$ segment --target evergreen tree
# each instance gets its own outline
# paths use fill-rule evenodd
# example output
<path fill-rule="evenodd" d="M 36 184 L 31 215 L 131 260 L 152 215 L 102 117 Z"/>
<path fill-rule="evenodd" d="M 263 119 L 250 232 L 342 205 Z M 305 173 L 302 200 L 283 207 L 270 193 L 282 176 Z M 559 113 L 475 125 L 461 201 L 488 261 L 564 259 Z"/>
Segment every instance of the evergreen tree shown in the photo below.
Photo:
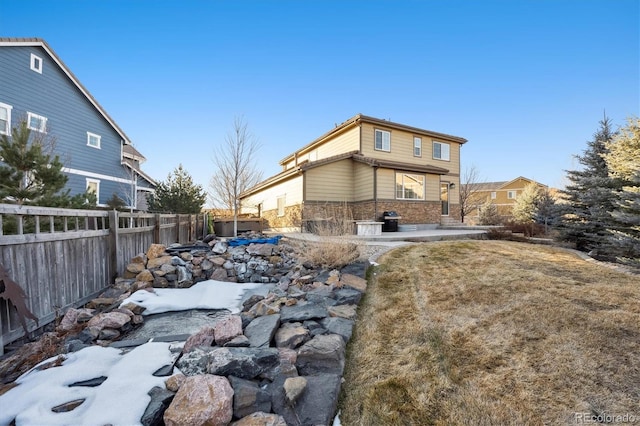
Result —
<path fill-rule="evenodd" d="M 149 211 L 182 214 L 194 214 L 199 213 L 206 199 L 206 194 L 201 185 L 195 184 L 187 171 L 181 165 L 172 172 L 174 173 L 168 175 L 167 180 L 158 184 L 155 193 L 148 196 Z"/>
<path fill-rule="evenodd" d="M 27 123 L 23 120 L 18 127 L 12 128 L 12 136 L 2 135 L 0 142 L 0 200 L 6 200 L 20 204 L 37 204 L 40 199 L 50 198 L 63 189 L 68 179 L 62 171 L 63 165 L 57 155 L 53 157 L 43 152 L 43 139 L 38 137 L 32 138 L 31 130 L 27 127 Z"/>
<path fill-rule="evenodd" d="M 615 206 L 611 214 L 616 226 L 611 230 L 611 234 L 608 240 L 612 252 L 620 262 L 640 267 L 640 118 L 628 119 L 627 126 L 623 127 L 613 140 L 606 145 L 608 152 L 603 155 L 608 167 L 611 179 L 620 179 L 623 183 L 621 190 L 616 192 Z"/>
<path fill-rule="evenodd" d="M 568 203 L 558 225 L 561 239 L 575 243 L 578 250 L 591 251 L 598 255 L 606 254 L 603 248 L 610 234 L 609 230 L 612 226 L 611 212 L 615 205 L 615 192 L 621 188 L 621 184 L 618 180 L 609 178 L 609 171 L 603 155 L 608 154 L 607 143 L 611 142 L 615 134 L 611 127 L 611 120 L 606 117 L 600 121 L 600 127 L 593 136 L 593 140 L 587 142 L 587 147 L 583 154 L 576 156 L 577 160 L 584 167 L 578 170 L 567 171 L 567 177 L 570 182 L 562 192 L 564 198 Z"/>
<path fill-rule="evenodd" d="M 478 220 L 481 225 L 497 225 L 501 223 L 502 219 L 498 212 L 497 206 L 488 200 L 479 207 Z"/>
<path fill-rule="evenodd" d="M 547 235 L 549 226 L 555 224 L 558 217 L 558 205 L 555 198 L 552 194 L 549 188 L 539 189 L 539 196 L 537 205 L 536 222 L 544 225 L 544 231 Z"/>

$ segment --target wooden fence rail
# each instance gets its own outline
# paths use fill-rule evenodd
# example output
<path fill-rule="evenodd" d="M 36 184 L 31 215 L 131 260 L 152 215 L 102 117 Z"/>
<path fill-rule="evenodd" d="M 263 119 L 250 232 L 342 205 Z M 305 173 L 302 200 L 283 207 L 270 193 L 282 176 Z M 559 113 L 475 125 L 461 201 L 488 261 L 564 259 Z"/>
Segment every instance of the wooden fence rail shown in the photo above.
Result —
<path fill-rule="evenodd" d="M 184 215 L 137 213 L 125 213 L 117 211 L 79 210 L 0 204 L 0 263 L 8 272 L 11 278 L 21 286 L 28 296 L 27 307 L 38 318 L 40 327 L 53 321 L 68 308 L 83 305 L 110 286 L 116 276 L 121 276 L 130 260 L 135 256 L 146 251 L 152 243 L 168 245 L 175 243 L 186 244 L 205 237 L 208 227 L 208 215 Z M 14 307 L 6 299 L 0 299 L 0 356 L 5 345 L 21 338 L 24 334 Z M 28 321 L 29 332 L 37 327 L 34 321 Z"/>

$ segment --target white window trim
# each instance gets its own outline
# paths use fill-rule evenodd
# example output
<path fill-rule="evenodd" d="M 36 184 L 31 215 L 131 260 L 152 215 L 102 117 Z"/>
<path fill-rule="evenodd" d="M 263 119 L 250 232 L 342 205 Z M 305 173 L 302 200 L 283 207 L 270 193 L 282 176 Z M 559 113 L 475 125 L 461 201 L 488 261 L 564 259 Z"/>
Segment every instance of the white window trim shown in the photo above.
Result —
<path fill-rule="evenodd" d="M 101 149 L 101 136 L 97 134 L 89 132 L 87 132 L 87 146 L 98 149 Z M 97 145 L 91 144 L 91 138 L 93 137 L 97 139 Z"/>
<path fill-rule="evenodd" d="M 374 132 L 374 150 L 388 152 L 392 151 L 391 150 L 391 132 L 386 130 L 379 129 L 375 129 Z M 379 149 L 376 145 L 377 136 L 376 138 L 376 136 L 379 131 L 383 136 L 381 142 L 381 146 Z M 384 134 L 388 134 L 388 144 L 386 150 L 385 147 Z"/>
<path fill-rule="evenodd" d="M 86 178 L 86 185 L 85 190 L 88 190 L 89 188 L 89 184 L 94 183 L 96 184 L 96 203 L 99 204 L 100 184 L 100 180 L 90 178 Z"/>
<path fill-rule="evenodd" d="M 403 175 L 402 186 L 402 195 L 404 195 L 405 191 L 404 176 L 410 175 L 413 176 L 418 176 L 422 178 L 422 193 L 420 198 L 412 198 L 398 197 L 397 190 L 395 195 L 397 200 L 405 200 L 424 201 L 425 199 L 426 182 L 425 175 L 412 173 L 396 172 L 396 184 L 397 186 L 398 175 Z"/>
<path fill-rule="evenodd" d="M 514 201 L 517 197 L 517 192 L 514 190 L 508 190 L 507 193 L 507 198 L 510 199 L 514 199 Z"/>
<path fill-rule="evenodd" d="M 281 217 L 285 216 L 286 208 L 285 210 L 286 204 L 286 195 L 281 195 L 276 198 L 277 208 L 277 217 Z M 280 200 L 282 200 L 282 205 L 280 205 Z"/>
<path fill-rule="evenodd" d="M 7 126 L 6 131 L 2 129 L 0 129 L 0 134 L 3 134 L 9 136 L 11 135 L 11 116 L 12 106 L 7 104 L 5 104 L 0 102 L 0 108 L 6 109 L 7 113 Z"/>
<path fill-rule="evenodd" d="M 496 199 L 497 195 L 496 191 L 492 191 L 490 195 L 491 200 L 492 199 Z"/>
<path fill-rule="evenodd" d="M 433 141 L 433 159 L 435 159 L 443 161 L 450 161 L 450 144 L 448 143 Z M 436 152 L 435 148 L 436 144 L 440 145 L 441 146 L 440 151 L 440 157 L 436 157 L 435 152 Z M 443 147 L 446 146 L 446 158 L 444 158 Z"/>
<path fill-rule="evenodd" d="M 27 117 L 27 124 L 29 129 L 37 131 L 42 133 L 46 133 L 47 123 L 47 118 L 43 116 L 31 112 L 27 112 L 28 116 Z M 32 118 L 36 118 L 40 119 L 41 123 L 41 127 L 37 128 L 31 127 L 31 120 Z"/>
<path fill-rule="evenodd" d="M 32 53 L 30 57 L 30 69 L 40 74 L 42 74 L 43 62 L 42 58 Z"/>
<path fill-rule="evenodd" d="M 422 157 L 422 138 L 420 137 L 415 137 L 414 135 L 413 142 L 413 153 L 414 157 Z"/>

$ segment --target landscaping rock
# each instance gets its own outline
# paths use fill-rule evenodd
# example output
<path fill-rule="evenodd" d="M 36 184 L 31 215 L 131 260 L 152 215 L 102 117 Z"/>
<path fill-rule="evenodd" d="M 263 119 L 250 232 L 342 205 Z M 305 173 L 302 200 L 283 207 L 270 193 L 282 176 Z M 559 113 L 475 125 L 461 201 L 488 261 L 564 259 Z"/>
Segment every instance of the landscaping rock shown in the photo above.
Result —
<path fill-rule="evenodd" d="M 297 398 L 295 404 L 291 404 L 287 399 L 284 384 L 288 379 L 278 379 L 273 383 L 272 400 L 272 409 L 274 413 L 282 415 L 285 420 L 287 425 L 291 426 L 304 425 L 331 425 L 336 411 L 341 382 L 341 376 L 334 374 L 323 374 L 316 376 L 308 376 L 304 378 L 306 381 L 306 386 L 303 392 Z"/>
<path fill-rule="evenodd" d="M 250 345 L 252 347 L 268 347 L 276 332 L 280 324 L 280 315 L 276 314 L 268 315 L 258 317 L 251 321 L 244 331 L 245 336 L 249 339 Z"/>
<path fill-rule="evenodd" d="M 362 297 L 362 293 L 360 291 L 345 287 L 334 291 L 333 297 L 336 301 L 338 305 L 348 304 L 352 304 L 357 305 Z"/>
<path fill-rule="evenodd" d="M 317 335 L 314 338 L 300 347 L 295 365 L 300 375 L 312 375 L 328 373 L 333 374 L 342 375 L 345 361 L 345 352 L 346 346 L 342 336 L 336 334 Z"/>
<path fill-rule="evenodd" d="M 276 414 L 272 414 L 263 412 L 255 412 L 237 421 L 232 423 L 232 426 L 287 426 L 287 424 L 282 416 Z"/>
<path fill-rule="evenodd" d="M 228 425 L 232 419 L 233 409 L 233 390 L 227 378 L 213 375 L 200 375 L 188 377 L 178 391 L 163 417 L 166 426 L 191 425 Z"/>
<path fill-rule="evenodd" d="M 330 333 L 341 335 L 345 342 L 346 343 L 351 338 L 354 321 L 343 318 L 337 317 L 330 317 L 324 319 L 320 321 L 321 325 Z"/>
<path fill-rule="evenodd" d="M 281 322 L 296 322 L 314 319 L 321 319 L 328 316 L 328 312 L 326 308 L 317 304 L 311 303 L 303 304 L 299 304 L 292 306 L 286 306 L 281 309 Z"/>
<path fill-rule="evenodd" d="M 228 348 L 215 348 L 207 354 L 208 361 L 207 366 L 207 373 L 212 374 L 226 376 L 232 375 L 240 378 L 249 379 L 253 379 L 266 372 L 275 368 L 279 365 L 279 354 L 276 348 Z"/>
<path fill-rule="evenodd" d="M 279 329 L 278 330 L 275 335 L 275 339 L 276 347 L 294 349 L 301 345 L 309 339 L 309 331 L 299 323 L 296 323 L 299 325 L 293 326 L 284 326 Z"/>
<path fill-rule="evenodd" d="M 94 327 L 100 330 L 107 328 L 118 329 L 131 321 L 131 319 L 128 315 L 118 312 L 111 312 L 107 313 L 101 313 L 95 316 L 88 322 L 87 327 Z"/>
<path fill-rule="evenodd" d="M 243 334 L 242 323 L 242 318 L 238 315 L 232 315 L 217 323 L 214 330 L 215 337 L 215 341 L 218 346 L 223 346 L 234 339 L 239 336 Z"/>
<path fill-rule="evenodd" d="M 344 273 L 340 276 L 340 281 L 342 285 L 350 287 L 363 293 L 367 290 L 367 281 L 360 277 L 352 274 Z"/>
<path fill-rule="evenodd" d="M 212 346 L 215 337 L 215 333 L 214 328 L 210 327 L 204 327 L 196 333 L 191 335 L 187 340 L 184 345 L 182 352 L 185 353 L 189 352 L 196 347 L 203 346 Z"/>
<path fill-rule="evenodd" d="M 261 388 L 256 382 L 232 376 L 227 377 L 234 391 L 233 406 L 233 418 L 242 418 L 254 412 L 271 412 L 271 394 L 266 390 Z"/>
<path fill-rule="evenodd" d="M 296 401 L 302 394 L 306 388 L 307 384 L 307 378 L 299 376 L 295 377 L 287 378 L 284 383 L 283 386 L 285 393 L 286 400 L 291 404 L 294 404 Z"/>
<path fill-rule="evenodd" d="M 144 426 L 153 426 L 161 424 L 164 413 L 170 404 L 174 397 L 175 393 L 157 386 L 149 390 L 148 394 L 151 398 L 151 399 L 141 419 L 141 424 Z"/>

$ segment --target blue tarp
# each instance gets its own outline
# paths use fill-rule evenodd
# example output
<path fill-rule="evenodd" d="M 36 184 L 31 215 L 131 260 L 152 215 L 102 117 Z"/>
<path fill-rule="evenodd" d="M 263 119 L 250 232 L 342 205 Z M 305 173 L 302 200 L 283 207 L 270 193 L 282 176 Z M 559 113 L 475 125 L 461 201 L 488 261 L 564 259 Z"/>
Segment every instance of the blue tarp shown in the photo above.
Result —
<path fill-rule="evenodd" d="M 248 245 L 252 243 L 257 244 L 264 244 L 268 243 L 277 245 L 282 236 L 278 235 L 273 237 L 265 238 L 258 238 L 250 239 L 239 237 L 234 238 L 229 240 L 228 241 L 229 246 L 235 246 Z"/>

